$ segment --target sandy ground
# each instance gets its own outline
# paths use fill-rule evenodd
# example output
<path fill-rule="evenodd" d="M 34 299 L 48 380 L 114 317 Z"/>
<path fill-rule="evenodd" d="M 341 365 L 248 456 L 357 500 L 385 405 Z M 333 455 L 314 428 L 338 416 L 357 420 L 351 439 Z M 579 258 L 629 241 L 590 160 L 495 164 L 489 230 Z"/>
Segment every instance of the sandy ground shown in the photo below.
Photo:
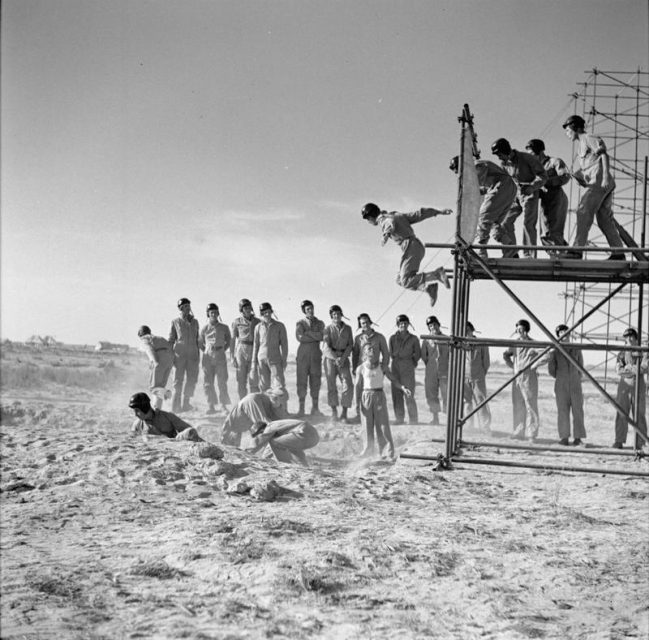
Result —
<path fill-rule="evenodd" d="M 622 475 L 557 472 L 457 463 L 452 471 L 435 471 L 429 462 L 400 459 L 395 465 L 357 460 L 362 446 L 359 425 L 317 423 L 322 441 L 311 453 L 309 470 L 281 464 L 223 446 L 224 460 L 209 458 L 199 444 L 128 435 L 131 417 L 125 406 L 130 393 L 145 387 L 146 366 L 141 356 L 114 356 L 109 366 L 104 356 L 57 353 L 59 367 L 88 367 L 87 384 L 61 384 L 56 376 L 43 374 L 53 358 L 3 351 L 1 518 L 1 638 L 182 638 L 231 640 L 249 638 L 435 638 L 480 639 L 558 638 L 608 639 L 649 637 L 649 479 Z M 480 447 L 466 454 L 501 460 L 525 460 L 633 471 L 649 471 L 648 461 L 606 454 L 520 452 Z M 418 388 L 422 425 L 394 427 L 398 450 L 433 456 L 442 451 L 443 429 L 422 423 L 430 418 Z M 588 445 L 610 445 L 613 411 L 593 393 L 587 396 Z M 223 418 L 206 419 L 199 387 L 196 411 L 185 415 L 207 441 L 219 443 Z M 541 386 L 542 441 L 556 441 L 551 380 L 544 376 Z M 507 397 L 494 401 L 494 444 L 508 444 L 512 410 Z M 112 370 L 106 384 L 93 389 L 92 367 Z M 30 364 L 30 376 L 7 376 L 21 358 Z M 482 437 L 468 429 L 466 439 Z"/>

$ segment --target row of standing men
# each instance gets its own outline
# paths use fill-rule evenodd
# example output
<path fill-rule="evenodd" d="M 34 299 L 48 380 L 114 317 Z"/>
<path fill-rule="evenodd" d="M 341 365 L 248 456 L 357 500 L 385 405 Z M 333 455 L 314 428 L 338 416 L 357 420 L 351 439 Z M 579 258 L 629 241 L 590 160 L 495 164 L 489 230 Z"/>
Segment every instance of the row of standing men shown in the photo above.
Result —
<path fill-rule="evenodd" d="M 150 386 L 155 408 L 160 408 L 165 397 L 167 383 L 173 368 L 172 412 L 190 411 L 200 366 L 203 371 L 203 385 L 209 414 L 217 414 L 217 405 L 225 412 L 231 402 L 228 390 L 228 356 L 235 370 L 239 400 L 248 393 L 286 388 L 285 373 L 288 357 L 288 341 L 286 326 L 275 317 L 270 303 L 262 303 L 259 308 L 260 318 L 255 316 L 251 301 L 243 298 L 239 303 L 240 315 L 229 326 L 221 321 L 219 307 L 212 302 L 206 307 L 207 323 L 201 328 L 191 309 L 191 302 L 185 297 L 178 301 L 179 316 L 173 319 L 168 338 L 153 335 L 148 326 L 141 326 L 137 332 L 151 365 Z M 298 416 L 305 415 L 307 394 L 311 399 L 310 415 L 323 416 L 318 406 L 323 368 L 327 386 L 327 401 L 333 418 L 351 421 L 349 414 L 356 386 L 356 417 L 360 417 L 361 377 L 354 385 L 353 376 L 367 356 L 366 347 L 371 346 L 379 358 L 379 364 L 392 383 L 392 398 L 396 423 L 404 423 L 406 411 L 411 424 L 419 421 L 417 405 L 414 399 L 416 366 L 421 359 L 426 365 L 425 390 L 434 425 L 439 422 L 439 414 L 446 400 L 446 382 L 448 374 L 448 345 L 427 339 L 420 343 L 418 337 L 409 331 L 411 321 L 404 314 L 397 317 L 397 330 L 388 340 L 375 330 L 370 315 L 363 313 L 358 316 L 358 332 L 355 336 L 339 305 L 332 305 L 329 310 L 331 322 L 327 325 L 315 316 L 313 302 L 305 300 L 300 304 L 304 317 L 296 323 L 295 335 L 298 342 L 296 365 Z M 441 335 L 440 321 L 431 315 L 426 322 L 430 333 Z M 411 390 L 410 397 L 404 396 L 401 385 Z M 487 351 L 484 375 L 489 365 Z"/>
<path fill-rule="evenodd" d="M 304 299 L 301 306 L 304 317 L 296 323 L 298 417 L 304 416 L 307 393 L 311 395 L 311 415 L 320 417 L 319 400 L 323 362 L 327 386 L 327 400 L 333 418 L 339 418 L 352 422 L 348 412 L 356 397 L 356 422 L 362 418 L 364 391 L 383 386 L 383 377 L 378 378 L 359 366 L 373 358 L 390 382 L 395 424 L 404 423 L 407 412 L 410 424 L 420 423 L 415 398 L 415 370 L 420 358 L 425 364 L 425 396 L 434 424 L 439 424 L 439 413 L 446 410 L 449 350 L 446 341 L 419 338 L 408 330 L 412 325 L 407 315 L 396 316 L 397 330 L 388 340 L 374 329 L 374 324 L 367 312 L 358 315 L 358 331 L 355 337 L 338 304 L 329 308 L 331 323 L 327 325 L 315 316 L 313 302 Z M 231 327 L 221 321 L 217 305 L 211 302 L 207 308 L 207 322 L 201 329 L 186 297 L 178 301 L 179 316 L 172 321 L 168 339 L 153 335 L 147 326 L 140 327 L 138 333 L 151 362 L 150 388 L 156 409 L 161 407 L 168 379 L 174 368 L 172 412 L 191 410 L 190 402 L 198 379 L 200 351 L 208 413 L 216 413 L 216 405 L 226 412 L 229 404 L 227 350 L 236 371 L 239 400 L 251 393 L 273 389 L 284 392 L 288 350 L 286 326 L 275 318 L 270 303 L 261 303 L 260 318 L 255 317 L 251 301 L 243 298 L 239 304 L 240 316 L 233 321 Z M 517 378 L 512 386 L 513 437 L 536 439 L 539 429 L 537 368 L 546 362 L 555 382 L 558 432 L 561 444 L 567 444 L 571 430 L 577 445 L 586 437 L 580 372 L 556 350 L 551 350 L 547 356 Z M 467 347 L 463 395 L 467 413 L 480 406 L 476 414 L 477 425 L 483 431 L 490 432 L 491 414 L 487 403 L 480 407 L 487 397 L 486 378 L 490 365 L 489 348 L 483 345 Z M 636 415 L 642 432 L 646 433 L 644 397 L 646 393 L 644 375 L 649 367 L 648 357 L 621 352 L 617 358 L 617 371 L 620 377 L 617 395 L 618 404 Z M 503 353 L 505 362 L 516 374 L 534 360 L 540 352 L 530 347 L 511 347 Z M 617 413 L 614 447 L 620 448 L 626 440 L 629 422 Z M 638 357 L 641 361 L 641 405 L 634 407 L 635 363 Z M 530 341 L 528 320 L 519 320 L 516 324 L 517 339 Z M 431 336 L 442 336 L 440 321 L 434 315 L 425 320 Z M 629 346 L 639 344 L 636 332 L 631 327 L 623 334 Z M 568 337 L 566 325 L 558 325 L 557 337 L 565 341 Z M 467 321 L 466 336 L 475 337 L 473 324 Z M 581 352 L 570 347 L 573 357 L 583 364 Z"/>

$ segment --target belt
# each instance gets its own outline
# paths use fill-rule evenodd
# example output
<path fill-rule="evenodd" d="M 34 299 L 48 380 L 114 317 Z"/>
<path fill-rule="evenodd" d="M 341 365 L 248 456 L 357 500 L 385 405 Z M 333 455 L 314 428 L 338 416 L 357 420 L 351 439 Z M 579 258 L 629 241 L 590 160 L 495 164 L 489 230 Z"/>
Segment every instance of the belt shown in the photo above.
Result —
<path fill-rule="evenodd" d="M 346 350 L 338 350 L 332 349 L 332 352 L 335 354 L 341 355 L 346 352 L 344 351 Z"/>
<path fill-rule="evenodd" d="M 210 351 L 217 351 L 222 350 L 225 348 L 222 346 L 209 346 L 208 349 Z"/>
<path fill-rule="evenodd" d="M 253 345 L 253 341 L 251 341 L 239 340 L 239 344 L 249 345 Z"/>
<path fill-rule="evenodd" d="M 363 389 L 364 392 L 375 391 L 383 391 L 383 388 L 372 388 L 368 389 Z"/>
<path fill-rule="evenodd" d="M 162 347 L 154 350 L 154 352 L 158 352 L 165 351 L 169 352 L 171 350 L 167 347 Z"/>

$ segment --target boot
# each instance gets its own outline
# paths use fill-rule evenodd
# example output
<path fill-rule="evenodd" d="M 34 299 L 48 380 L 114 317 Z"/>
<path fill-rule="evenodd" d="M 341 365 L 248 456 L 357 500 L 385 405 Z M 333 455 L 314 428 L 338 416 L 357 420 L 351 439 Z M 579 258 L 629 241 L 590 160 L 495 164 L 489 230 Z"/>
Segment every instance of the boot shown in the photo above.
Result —
<path fill-rule="evenodd" d="M 185 397 L 183 401 L 182 410 L 183 412 L 190 411 L 194 408 L 190 405 L 190 399 L 189 397 Z"/>
<path fill-rule="evenodd" d="M 439 414 L 435 412 L 431 415 L 433 415 L 431 422 L 432 425 L 437 426 L 440 424 L 439 421 Z"/>
<path fill-rule="evenodd" d="M 438 283 L 431 283 L 426 286 L 425 291 L 429 295 L 431 308 L 435 306 L 437 300 L 438 288 Z"/>
<path fill-rule="evenodd" d="M 206 412 L 207 415 L 212 415 L 216 414 L 216 410 L 214 404 L 210 404 L 207 411 Z"/>
<path fill-rule="evenodd" d="M 319 410 L 318 401 L 317 399 L 313 399 L 312 402 L 312 406 L 310 414 L 312 416 L 318 417 L 323 416 L 322 412 Z"/>
<path fill-rule="evenodd" d="M 298 411 L 296 415 L 298 417 L 304 417 L 305 415 L 305 400 L 300 398 L 299 402 L 299 406 Z"/>
<path fill-rule="evenodd" d="M 348 417 L 348 409 L 347 407 L 343 407 L 341 411 L 341 419 L 345 424 L 349 424 L 350 423 L 350 419 Z"/>
<path fill-rule="evenodd" d="M 330 406 L 331 410 L 331 421 L 334 422 L 338 420 L 338 416 L 337 407 L 332 405 Z"/>

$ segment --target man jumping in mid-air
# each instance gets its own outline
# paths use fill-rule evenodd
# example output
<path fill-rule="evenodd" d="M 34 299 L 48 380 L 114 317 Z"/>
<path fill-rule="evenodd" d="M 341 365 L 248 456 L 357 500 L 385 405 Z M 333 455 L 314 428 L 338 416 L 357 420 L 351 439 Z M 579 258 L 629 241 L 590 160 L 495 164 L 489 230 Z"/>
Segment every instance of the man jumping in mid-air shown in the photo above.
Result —
<path fill-rule="evenodd" d="M 433 307 L 437 299 L 438 281 L 443 283 L 446 288 L 450 288 L 449 280 L 444 268 L 440 267 L 430 272 L 422 272 L 418 271 L 425 254 L 425 248 L 422 242 L 415 236 L 411 224 L 439 215 L 448 215 L 453 212 L 449 209 L 439 210 L 432 208 L 423 208 L 411 213 L 386 212 L 381 210 L 375 203 L 367 203 L 362 210 L 362 217 L 373 225 L 382 227 L 382 246 L 391 238 L 401 247 L 403 253 L 400 264 L 400 270 L 396 280 L 398 284 L 407 289 L 427 291 Z"/>

